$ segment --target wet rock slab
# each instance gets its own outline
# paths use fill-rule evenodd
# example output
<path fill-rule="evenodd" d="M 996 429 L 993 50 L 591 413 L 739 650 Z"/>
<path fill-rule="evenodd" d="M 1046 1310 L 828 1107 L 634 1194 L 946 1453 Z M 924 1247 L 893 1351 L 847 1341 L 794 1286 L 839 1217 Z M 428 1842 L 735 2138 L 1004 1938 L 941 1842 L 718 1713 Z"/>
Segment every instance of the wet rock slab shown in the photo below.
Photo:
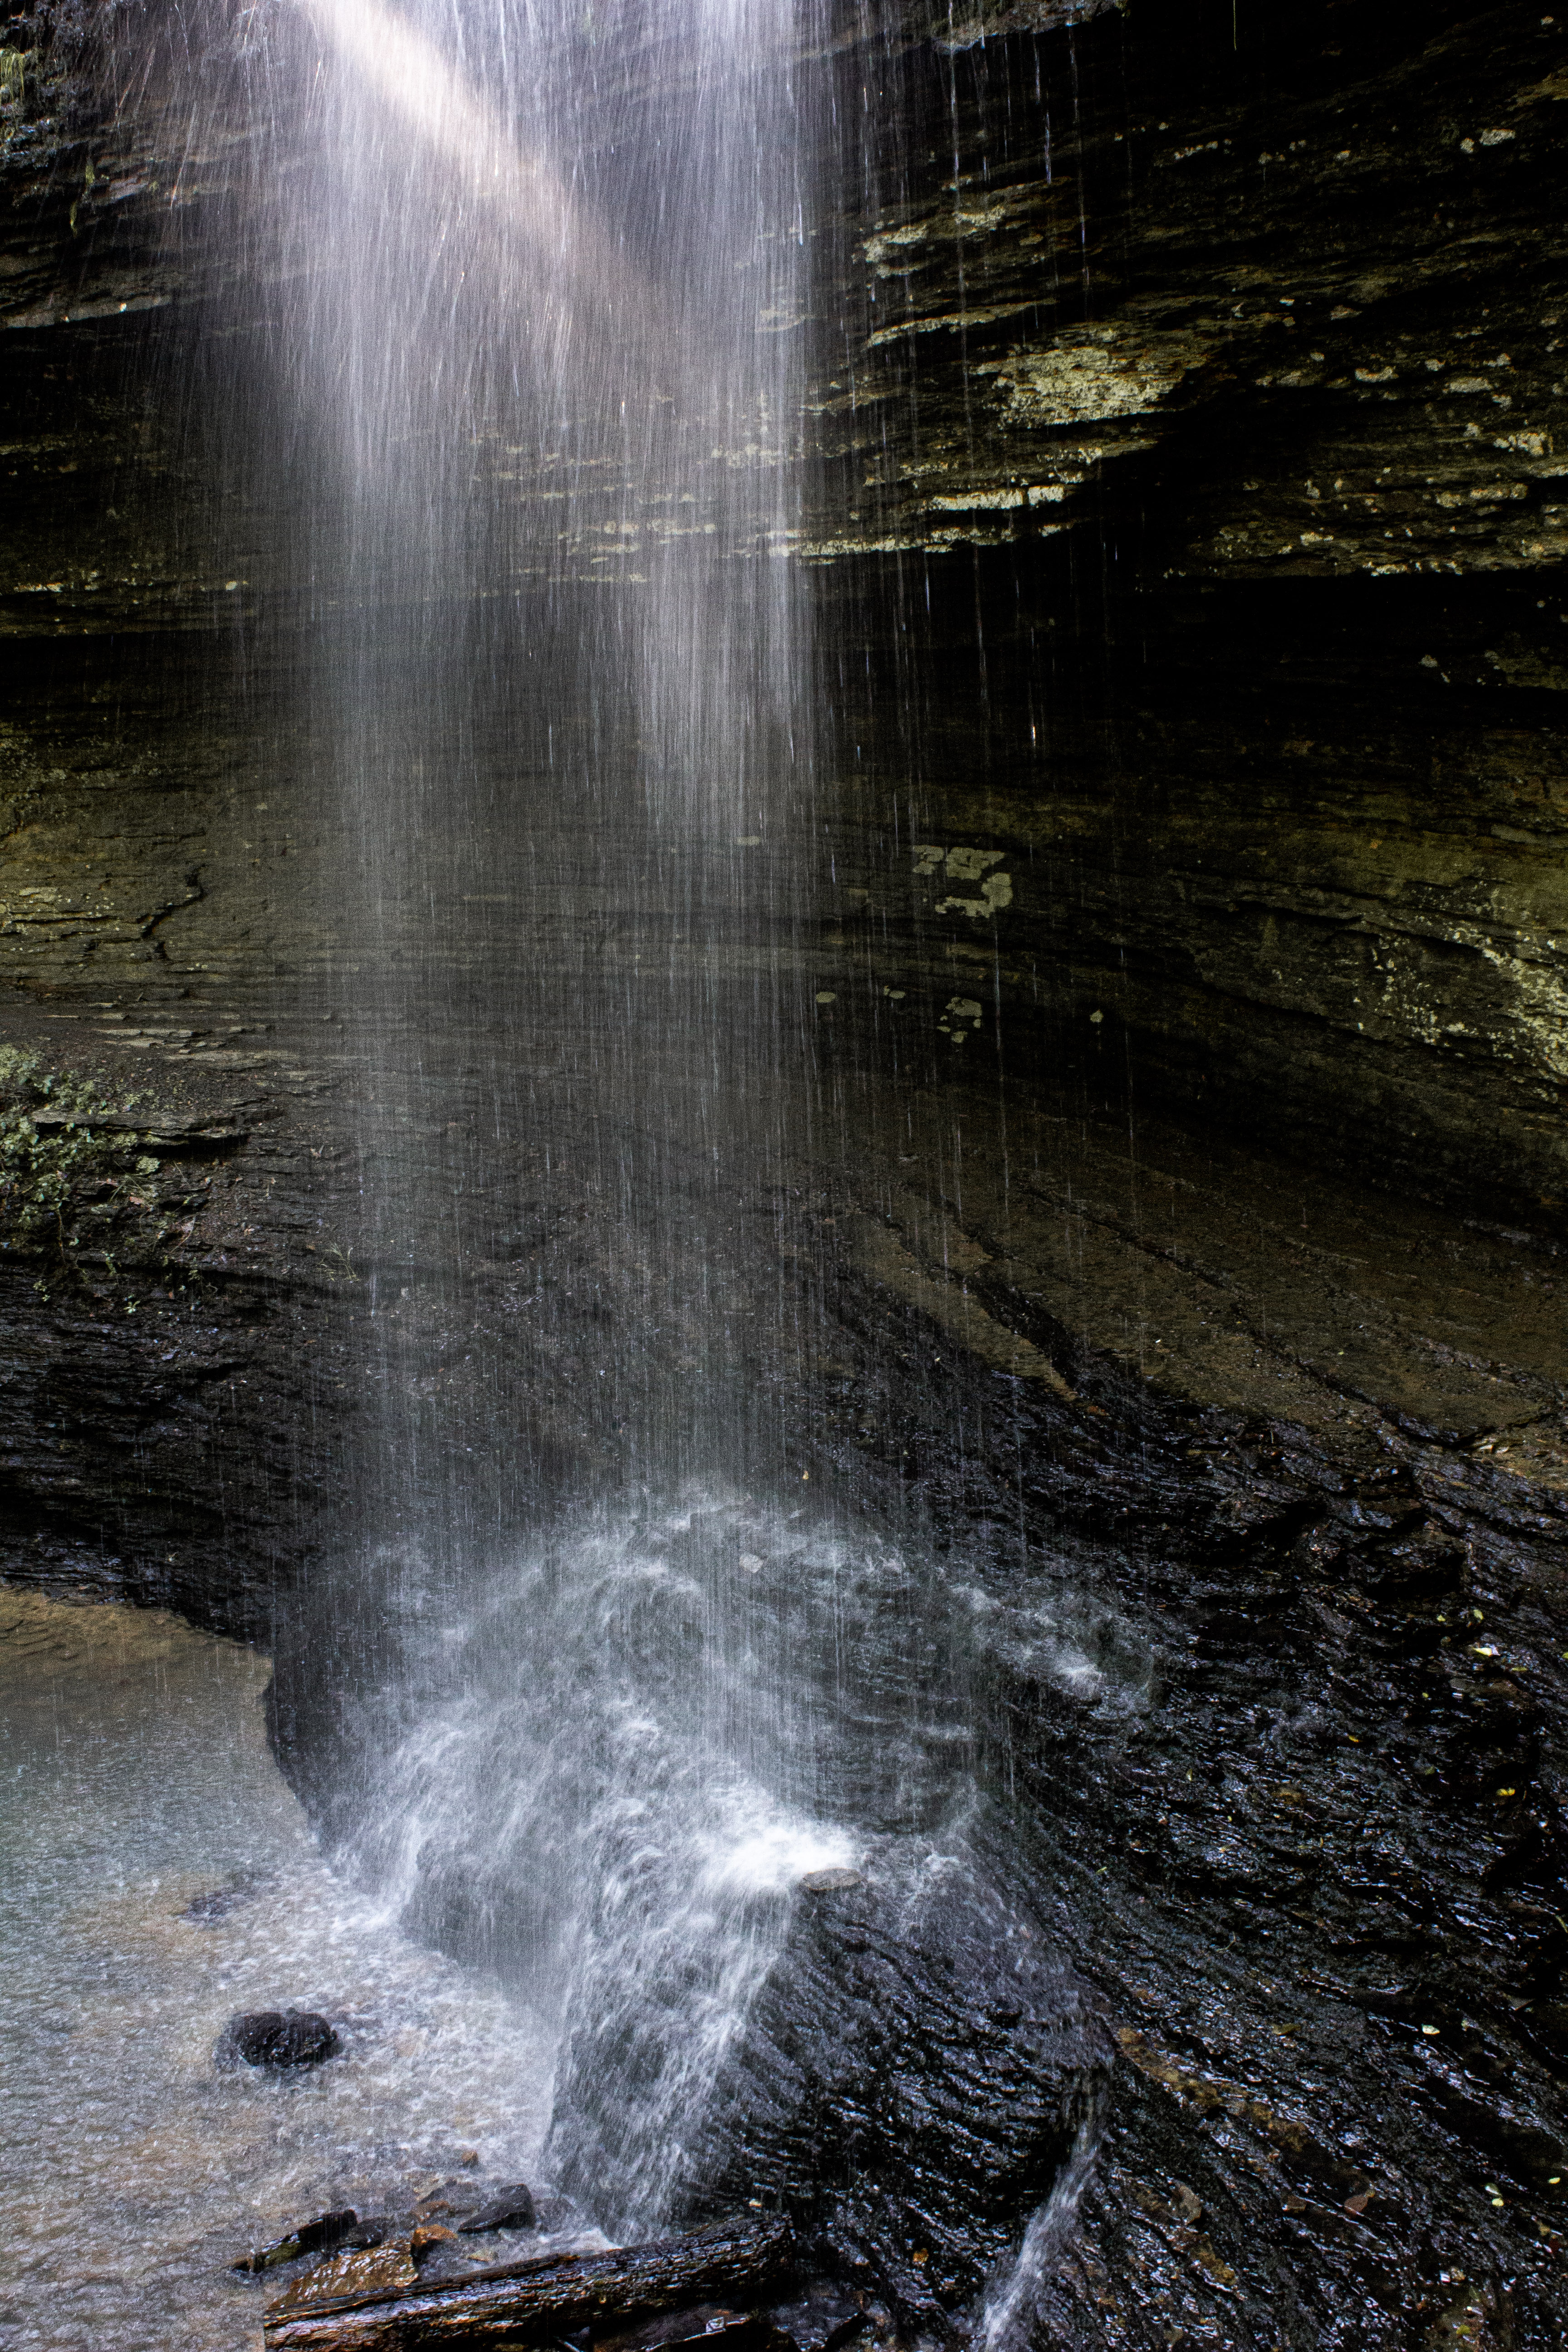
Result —
<path fill-rule="evenodd" d="M 515 2183 L 501 2189 L 487 2198 L 477 2210 L 465 2215 L 456 2225 L 459 2234 L 477 2234 L 507 2229 L 531 2230 L 536 2226 L 538 2217 L 535 2200 L 526 2184 Z"/>
<path fill-rule="evenodd" d="M 742 2184 L 784 2211 L 842 2277 L 884 2295 L 909 2326 L 938 2328 L 973 2300 L 992 2269 L 1005 2263 L 1079 2148 L 1093 2137 L 1108 2103 L 1112 2048 L 1089 1990 L 1035 1916 L 999 1884 L 981 1853 L 942 1857 L 891 1851 L 860 1874 L 824 1872 L 803 1883 L 789 1935 L 722 2077 L 698 2165 L 697 2209 L 737 2195 Z"/>

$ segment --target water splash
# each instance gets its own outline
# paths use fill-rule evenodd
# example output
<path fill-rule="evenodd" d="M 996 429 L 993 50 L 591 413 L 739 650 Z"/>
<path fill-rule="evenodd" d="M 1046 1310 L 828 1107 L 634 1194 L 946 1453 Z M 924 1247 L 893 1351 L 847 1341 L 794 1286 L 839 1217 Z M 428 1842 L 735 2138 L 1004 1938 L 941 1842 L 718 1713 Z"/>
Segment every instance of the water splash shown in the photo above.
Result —
<path fill-rule="evenodd" d="M 930 1589 L 890 1544 L 847 1535 L 736 1496 L 701 1489 L 661 1508 L 568 1516 L 554 1535 L 467 1581 L 465 1615 L 423 1625 L 417 1656 L 401 1660 L 384 1695 L 379 1767 L 361 1777 L 344 1854 L 355 1876 L 380 1888 L 389 1921 L 502 1975 L 552 2024 L 578 2105 L 557 2112 L 552 2159 L 609 2227 L 653 2229 L 679 2203 L 703 2105 L 784 1937 L 792 1892 L 808 1873 L 856 1866 L 871 1838 L 932 1825 L 962 1795 L 971 1752 L 961 1673 L 932 1671 Z"/>

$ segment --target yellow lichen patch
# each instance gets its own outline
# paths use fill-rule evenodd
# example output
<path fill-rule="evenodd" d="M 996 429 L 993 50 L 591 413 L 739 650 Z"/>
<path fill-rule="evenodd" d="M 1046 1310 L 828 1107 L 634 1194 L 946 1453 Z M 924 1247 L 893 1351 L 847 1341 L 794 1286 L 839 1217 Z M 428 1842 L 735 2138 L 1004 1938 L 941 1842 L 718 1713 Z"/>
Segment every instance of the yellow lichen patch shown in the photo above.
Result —
<path fill-rule="evenodd" d="M 35 53 L 11 49 L 0 49 L 0 108 L 10 109 L 20 106 L 24 97 L 27 68 Z"/>
<path fill-rule="evenodd" d="M 1066 331 L 1048 348 L 1016 351 L 994 367 L 996 390 L 1011 420 L 1019 424 L 1069 425 L 1147 413 L 1207 358 L 1209 344 L 1194 334 L 1149 333 L 1099 328 Z"/>
<path fill-rule="evenodd" d="M 989 876 L 983 881 L 979 898 L 949 897 L 938 902 L 935 911 L 939 914 L 959 913 L 973 919 L 983 919 L 995 914 L 1012 904 L 1013 891 L 1011 877 L 1004 874 Z"/>
<path fill-rule="evenodd" d="M 916 878 L 931 878 L 941 873 L 952 881 L 981 884 L 978 896 L 951 895 L 937 902 L 934 912 L 941 914 L 959 913 L 973 919 L 990 918 L 1013 903 L 1013 885 L 1011 876 L 993 872 L 1006 853 L 962 845 L 950 847 L 930 844 L 914 845 Z"/>

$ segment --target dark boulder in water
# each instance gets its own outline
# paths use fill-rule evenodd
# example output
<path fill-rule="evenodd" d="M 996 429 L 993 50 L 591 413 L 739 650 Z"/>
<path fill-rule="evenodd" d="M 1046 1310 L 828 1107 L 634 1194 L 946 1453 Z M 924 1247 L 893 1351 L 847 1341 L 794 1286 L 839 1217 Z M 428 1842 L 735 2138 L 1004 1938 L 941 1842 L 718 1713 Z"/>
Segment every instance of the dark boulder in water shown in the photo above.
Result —
<path fill-rule="evenodd" d="M 328 2021 L 318 2013 L 291 2011 L 241 2013 L 231 2019 L 214 2048 L 215 2063 L 226 2070 L 240 2064 L 282 2070 L 316 2066 L 340 2052 L 340 2037 Z"/>
<path fill-rule="evenodd" d="M 472 2234 L 506 2229 L 532 2230 L 538 2226 L 538 2218 L 534 2200 L 529 2187 L 517 2182 L 499 2190 L 457 2225 L 460 2233 Z"/>

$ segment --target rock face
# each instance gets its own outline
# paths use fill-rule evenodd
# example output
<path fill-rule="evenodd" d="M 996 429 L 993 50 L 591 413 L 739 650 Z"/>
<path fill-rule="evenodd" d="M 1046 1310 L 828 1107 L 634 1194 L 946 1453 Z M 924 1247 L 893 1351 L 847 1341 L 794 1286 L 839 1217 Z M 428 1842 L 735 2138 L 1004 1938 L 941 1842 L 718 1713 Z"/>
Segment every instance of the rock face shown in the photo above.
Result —
<path fill-rule="evenodd" d="M 1563 552 L 1554 447 L 1564 395 L 1556 360 L 1562 254 L 1537 199 L 1562 94 L 1562 26 L 1529 9 L 1384 10 L 1375 25 L 1317 5 L 1279 25 L 1230 23 L 1228 10 L 1107 12 L 1068 41 L 968 41 L 944 68 L 907 48 L 885 67 L 898 183 L 858 247 L 868 340 L 855 399 L 889 403 L 893 426 L 870 467 L 877 526 L 930 544 L 1005 544 L 1020 531 L 1060 531 L 1098 491 L 1120 518 L 1122 475 L 1140 477 L 1154 578 L 1395 577 L 1538 567 Z"/>
<path fill-rule="evenodd" d="M 1563 2326 L 1565 1594 L 1568 1470 L 1563 1327 L 1563 276 L 1553 132 L 1567 89 L 1563 22 L 1517 8 L 1144 5 L 988 7 L 847 23 L 831 52 L 856 201 L 821 228 L 816 583 L 838 744 L 812 834 L 764 852 L 819 877 L 820 920 L 801 948 L 823 1092 L 837 1139 L 766 1196 L 668 1148 L 661 1181 L 731 1189 L 712 1260 L 626 1181 L 643 1142 L 586 1114 L 590 1021 L 627 981 L 629 916 L 545 843 L 513 932 L 453 882 L 451 1001 L 485 1006 L 522 950 L 561 977 L 530 1038 L 529 1115 L 507 1128 L 459 1050 L 399 1148 L 422 1183 L 448 1180 L 477 1234 L 455 1286 L 365 1245 L 360 1163 L 374 1055 L 331 983 L 389 950 L 346 928 L 319 769 L 282 694 L 302 659 L 289 483 L 249 481 L 216 436 L 180 426 L 229 270 L 241 152 L 191 158 L 161 100 L 108 111 L 58 49 L 0 81 L 5 548 L 0 559 L 0 971 L 26 1083 L 6 1082 L 0 1446 L 6 1573 L 152 1598 L 279 1646 L 277 1725 L 292 1772 L 320 1807 L 334 1758 L 330 1568 L 383 1381 L 508 1438 L 537 1502 L 605 1467 L 605 1366 L 685 1363 L 697 1297 L 731 1302 L 730 1385 L 762 1401 L 823 1506 L 869 1510 L 953 1570 L 932 1644 L 973 1663 L 974 1768 L 1016 1843 L 956 1916 L 931 1896 L 911 1946 L 877 1884 L 807 1891 L 712 2120 L 713 2194 L 754 2165 L 806 2226 L 868 2256 L 913 2313 L 968 2297 L 1104 2100 L 1098 2167 L 1036 2298 L 1043 2341 L 1134 2347 L 1534 2347 Z M 990 1906 L 1039 1931 L 1018 2018 L 1001 2015 Z M 766 1345 L 778 1297 L 808 1300 L 799 1346 Z M 739 932 L 713 969 L 751 974 Z"/>
<path fill-rule="evenodd" d="M 699 2160 L 698 2210 L 724 2210 L 742 2185 L 786 2210 L 843 2274 L 875 2281 L 910 2326 L 929 2326 L 970 2304 L 1067 2173 L 1076 2145 L 1093 2139 L 1110 2096 L 1110 2045 L 1087 1990 L 1011 1897 L 953 1867 L 933 1871 L 929 1860 L 884 1869 L 858 1888 L 803 1889 L 794 1931 L 755 2010 L 710 2117 L 710 2141 Z"/>
<path fill-rule="evenodd" d="M 1560 603 L 1563 272 L 1547 201 L 1563 64 L 1562 26 L 1528 11 L 1382 9 L 1374 27 L 1321 4 L 1268 28 L 1214 7 L 979 12 L 927 40 L 916 16 L 864 28 L 819 69 L 855 85 L 858 145 L 834 163 L 864 200 L 820 233 L 822 598 L 843 657 L 839 772 L 826 806 L 841 919 L 822 941 L 823 985 L 858 979 L 929 1015 L 997 986 L 1010 1066 L 1068 1064 L 1179 1114 L 1300 1129 L 1315 1153 L 1521 1216 L 1562 1195 L 1565 793 L 1556 716 L 1568 667 Z M 0 623 L 17 638 L 296 624 L 300 526 L 288 467 L 258 489 L 209 436 L 177 439 L 172 377 L 200 383 L 216 305 L 228 339 L 258 333 L 234 290 L 235 207 L 254 201 L 245 143 L 187 152 L 189 105 L 96 111 L 67 75 L 28 65 L 5 152 L 10 528 Z M 64 926 L 78 954 L 153 961 L 196 891 L 223 888 L 205 817 L 93 872 L 101 828 L 84 823 L 80 741 L 58 759 L 28 730 L 13 786 L 28 814 L 6 915 L 19 969 Z M 288 961 L 286 908 L 274 902 L 268 946 Z M 247 972 L 266 959 L 246 896 Z"/>
<path fill-rule="evenodd" d="M 1525 1202 L 1562 1197 L 1563 792 L 1553 698 L 1568 677 L 1568 635 L 1552 583 L 1563 551 L 1563 255 L 1538 197 L 1563 85 L 1563 26 L 1528 11 L 1380 11 L 1376 26 L 1318 6 L 1267 26 L 1225 10 L 1138 9 L 1046 42 L 984 41 L 940 66 L 907 50 L 884 68 L 887 200 L 858 228 L 847 295 L 866 342 L 829 394 L 845 433 L 831 551 L 972 550 L 973 572 L 939 561 L 863 648 L 874 688 L 847 688 L 860 767 L 837 845 L 846 925 L 881 985 L 910 991 L 942 959 L 956 998 L 985 994 L 994 958 L 1009 1066 L 1038 1056 L 1124 1073 L 1140 1101 L 1301 1132 L 1315 1153 L 1398 1168 L 1411 1183 Z M 875 846 L 893 805 L 904 819 L 898 863 Z M 896 744 L 874 717 L 896 697 L 908 713 Z M 978 757 L 972 716 L 983 698 L 995 716 Z"/>

